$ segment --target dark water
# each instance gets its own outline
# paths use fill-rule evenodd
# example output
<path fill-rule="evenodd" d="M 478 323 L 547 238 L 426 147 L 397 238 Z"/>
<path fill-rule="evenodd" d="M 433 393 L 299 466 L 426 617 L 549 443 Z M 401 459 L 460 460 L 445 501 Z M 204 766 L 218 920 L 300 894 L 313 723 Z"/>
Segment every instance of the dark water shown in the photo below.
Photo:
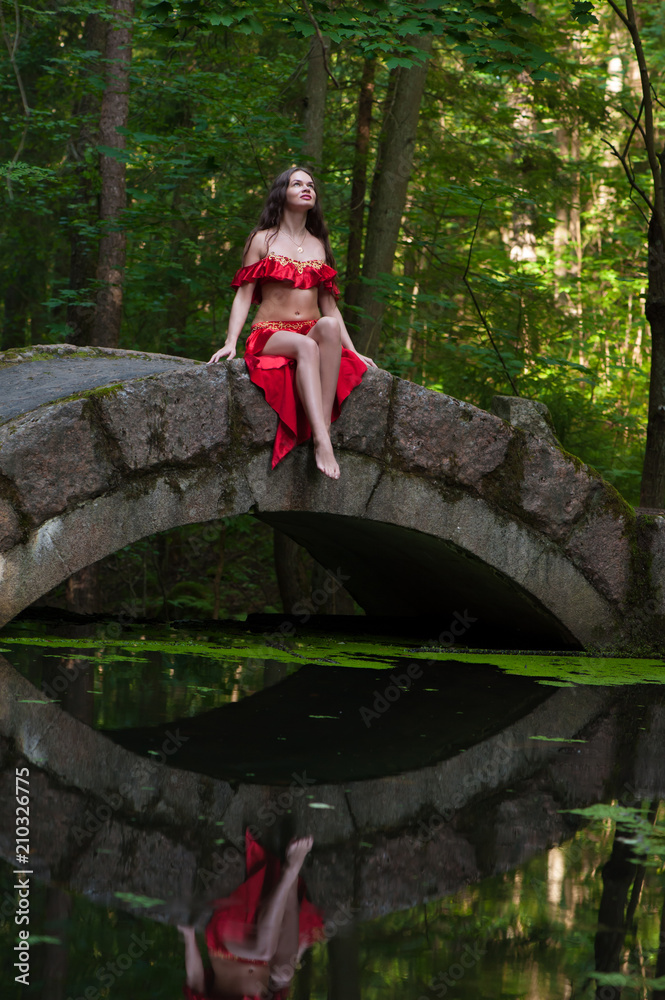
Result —
<path fill-rule="evenodd" d="M 325 914 L 324 939 L 308 951 L 291 987 L 294 1000 L 477 998 L 665 997 L 665 928 L 662 924 L 665 833 L 665 664 L 659 660 L 591 659 L 574 655 L 439 650 L 412 638 L 388 640 L 301 631 L 295 638 L 244 627 L 123 627 L 112 621 L 77 627 L 33 622 L 15 623 L 0 635 L 0 754 L 3 808 L 0 829 L 0 970 L 2 997 L 87 998 L 177 997 L 184 981 L 183 945 L 175 924 L 194 923 L 203 931 L 215 898 L 227 895 L 244 879 L 243 834 L 248 826 L 264 846 L 278 854 L 291 836 L 312 833 L 316 843 L 303 872 L 311 899 Z M 29 884 L 29 987 L 15 983 L 17 884 Z M 25 768 L 29 798 L 29 867 L 16 859 L 16 772 Z"/>

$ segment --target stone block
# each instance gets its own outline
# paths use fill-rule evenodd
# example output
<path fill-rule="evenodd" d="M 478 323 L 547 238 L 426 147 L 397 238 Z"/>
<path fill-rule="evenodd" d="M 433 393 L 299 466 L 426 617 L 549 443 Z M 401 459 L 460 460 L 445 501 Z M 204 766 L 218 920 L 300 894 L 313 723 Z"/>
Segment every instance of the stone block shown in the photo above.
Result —
<path fill-rule="evenodd" d="M 395 456 L 409 471 L 424 471 L 430 475 L 453 480 L 462 485 L 479 488 L 483 477 L 497 468 L 504 460 L 512 434 L 511 429 L 499 418 L 476 407 L 405 381 L 399 380 L 397 388 L 393 413 L 392 445 Z"/>
<path fill-rule="evenodd" d="M 473 846 L 460 834 L 444 823 L 425 836 L 417 829 L 390 838 L 383 836 L 374 839 L 373 849 L 361 857 L 356 878 L 356 905 L 360 908 L 362 919 L 375 919 L 399 909 L 414 907 L 426 897 L 439 898 L 452 894 L 481 877 Z"/>
<path fill-rule="evenodd" d="M 147 469 L 158 465 L 187 463 L 206 453 L 214 459 L 218 458 L 228 444 L 227 373 L 225 367 L 202 368 L 198 366 L 129 382 L 114 393 L 100 393 L 97 400 L 105 427 L 117 443 L 122 463 L 130 470 Z"/>
<path fill-rule="evenodd" d="M 237 440 L 244 446 L 259 446 L 273 443 L 277 432 L 278 416 L 266 401 L 263 393 L 260 388 L 251 382 L 244 361 L 233 361 L 228 366 L 229 389 L 233 399 L 233 430 Z"/>
<path fill-rule="evenodd" d="M 533 522 L 552 539 L 559 542 L 569 534 L 574 524 L 582 518 L 595 495 L 605 487 L 600 477 L 594 476 L 589 467 L 577 462 L 558 448 L 530 436 L 527 440 L 523 466 L 520 498 L 522 507 Z"/>
<path fill-rule="evenodd" d="M 85 400 L 78 399 L 42 408 L 27 416 L 4 425 L 0 430 L 0 473 L 14 482 L 22 509 L 37 523 L 63 511 L 72 503 L 98 494 L 109 486 L 114 470 L 106 456 L 101 436 L 92 426 L 85 414 Z"/>
<path fill-rule="evenodd" d="M 622 604 L 626 598 L 630 580 L 630 545 L 625 533 L 625 520 L 622 516 L 616 517 L 609 513 L 604 513 L 599 516 L 593 516 L 575 528 L 572 534 L 565 544 L 565 551 L 588 580 L 613 602 Z"/>
<path fill-rule="evenodd" d="M 271 471 L 269 453 L 256 454 L 246 465 L 246 477 L 255 502 L 260 512 L 299 510 L 351 516 L 363 516 L 373 489 L 380 474 L 380 468 L 377 462 L 365 456 L 340 453 L 338 457 L 341 471 L 340 479 L 334 481 L 320 473 L 316 467 L 311 445 L 305 444 L 297 447 Z"/>
<path fill-rule="evenodd" d="M 368 368 L 364 375 L 360 386 L 356 387 L 343 403 L 340 416 L 332 426 L 332 441 L 335 448 L 345 449 L 378 458 L 383 454 L 386 444 L 392 389 L 395 380 L 387 371 L 375 368 Z"/>
<path fill-rule="evenodd" d="M 431 481 L 418 478 L 405 476 L 401 473 L 385 472 L 372 492 L 366 515 L 370 520 L 393 524 L 431 534 L 436 537 L 457 541 L 452 523 L 456 518 L 457 509 L 459 505 L 446 500 Z"/>
<path fill-rule="evenodd" d="M 654 527 L 650 547 L 651 562 L 650 567 L 650 582 L 652 590 L 651 596 L 654 603 L 653 613 L 665 615 L 665 517 L 659 516 L 654 518 Z"/>
<path fill-rule="evenodd" d="M 555 429 L 547 406 L 541 402 L 521 397 L 516 397 L 497 395 L 492 398 L 491 407 L 492 412 L 512 425 L 546 441 L 553 446 L 558 446 Z"/>
<path fill-rule="evenodd" d="M 350 784 L 347 799 L 353 820 L 354 828 L 363 835 L 385 828 L 395 829 L 415 821 L 424 804 L 432 799 L 435 776 L 432 767 L 374 780 L 354 782 Z"/>

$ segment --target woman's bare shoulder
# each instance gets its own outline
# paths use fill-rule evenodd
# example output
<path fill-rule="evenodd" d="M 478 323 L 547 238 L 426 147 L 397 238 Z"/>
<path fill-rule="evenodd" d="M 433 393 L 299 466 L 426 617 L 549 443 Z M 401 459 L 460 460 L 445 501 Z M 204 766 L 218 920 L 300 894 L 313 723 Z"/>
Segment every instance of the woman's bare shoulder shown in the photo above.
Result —
<path fill-rule="evenodd" d="M 243 258 L 243 266 L 250 265 L 256 263 L 267 255 L 269 251 L 269 239 L 275 230 L 268 229 L 257 231 L 252 237 L 248 245 Z"/>

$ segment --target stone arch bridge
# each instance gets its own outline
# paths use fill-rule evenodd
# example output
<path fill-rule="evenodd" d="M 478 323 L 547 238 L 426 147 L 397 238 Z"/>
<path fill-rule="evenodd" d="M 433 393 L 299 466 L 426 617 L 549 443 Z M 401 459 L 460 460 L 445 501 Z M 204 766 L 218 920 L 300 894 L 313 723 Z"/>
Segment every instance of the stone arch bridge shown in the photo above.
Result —
<path fill-rule="evenodd" d="M 333 429 L 342 475 L 336 483 L 317 473 L 309 446 L 298 447 L 272 472 L 269 465 L 277 418 L 248 378 L 242 360 L 219 366 L 166 356 L 61 345 L 0 354 L 0 625 L 4 623 L 72 573 L 146 535 L 182 525 L 250 512 L 302 543 L 321 564 L 342 576 L 345 586 L 368 613 L 387 615 L 430 614 L 459 634 L 474 620 L 510 644 L 648 652 L 660 650 L 665 618 L 665 517 L 636 514 L 596 472 L 561 450 L 539 412 L 502 396 L 505 418 L 374 369 L 367 372 Z"/>

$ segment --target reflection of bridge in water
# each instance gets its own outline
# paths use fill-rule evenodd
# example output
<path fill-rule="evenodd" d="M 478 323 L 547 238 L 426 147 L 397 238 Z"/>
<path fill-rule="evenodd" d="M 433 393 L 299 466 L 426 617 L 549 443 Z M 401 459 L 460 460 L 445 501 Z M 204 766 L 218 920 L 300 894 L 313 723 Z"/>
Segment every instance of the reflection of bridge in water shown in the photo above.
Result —
<path fill-rule="evenodd" d="M 271 473 L 269 460 L 276 418 L 238 362 L 212 369 L 199 363 L 153 355 L 59 347 L 0 357 L 0 622 L 4 622 L 75 571 L 150 533 L 250 511 L 307 547 L 323 566 L 344 571 L 346 587 L 369 614 L 435 613 L 444 623 L 463 608 L 505 642 L 560 648 L 566 645 L 656 648 L 665 610 L 665 518 L 638 516 L 601 477 L 557 447 L 543 419 L 534 410 L 515 418 L 527 431 L 485 411 L 378 371 L 367 372 L 360 390 L 351 395 L 334 430 L 343 478 L 335 484 L 315 472 L 310 451 L 301 446 Z M 520 407 L 506 403 L 508 417 Z"/>
<path fill-rule="evenodd" d="M 0 745 L 3 749 L 2 780 L 9 800 L 17 757 L 31 761 L 31 795 L 46 806 L 35 812 L 31 830 L 31 865 L 36 875 L 108 903 L 118 891 L 173 901 L 150 915 L 171 922 L 183 919 L 189 906 L 228 893 L 243 877 L 242 835 L 247 824 L 270 846 L 287 825 L 293 833 L 312 832 L 315 837 L 314 861 L 307 877 L 313 899 L 331 913 L 343 905 L 363 920 L 445 896 L 488 875 L 512 869 L 538 852 L 572 836 L 575 821 L 560 811 L 631 793 L 633 799 L 665 797 L 665 706 L 661 698 L 645 700 L 643 689 L 559 688 L 506 726 L 451 757 L 421 769 L 374 779 L 312 785 L 306 772 L 296 772 L 287 785 L 231 784 L 211 777 L 177 769 L 183 738 L 176 725 L 153 760 L 123 749 L 51 703 L 34 704 L 41 694 L 4 660 L 0 664 Z M 6 811 L 0 834 L 3 857 L 11 858 L 14 844 L 13 815 Z M 584 743 L 561 743 L 583 734 Z"/>

